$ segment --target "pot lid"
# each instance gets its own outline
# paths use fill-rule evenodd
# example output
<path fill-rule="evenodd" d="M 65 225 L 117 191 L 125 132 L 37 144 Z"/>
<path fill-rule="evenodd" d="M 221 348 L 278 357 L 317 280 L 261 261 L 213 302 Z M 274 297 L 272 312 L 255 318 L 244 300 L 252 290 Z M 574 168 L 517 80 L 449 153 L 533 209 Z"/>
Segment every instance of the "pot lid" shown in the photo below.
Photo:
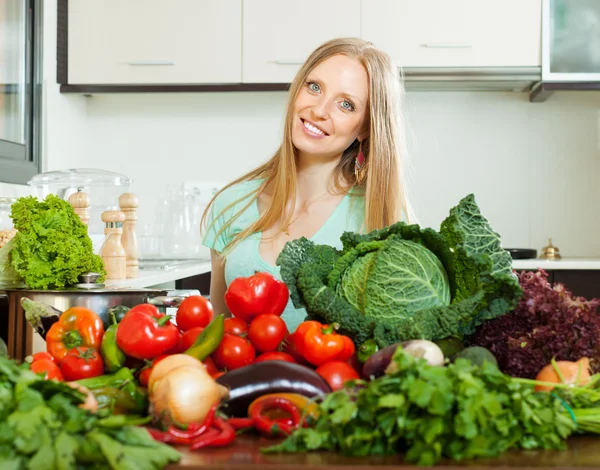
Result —
<path fill-rule="evenodd" d="M 132 180 L 128 176 L 106 170 L 82 168 L 80 169 L 72 169 L 53 171 L 43 173 L 36 175 L 29 180 L 28 184 L 32 186 L 38 186 L 54 184 L 62 184 L 70 186 L 80 186 L 84 187 L 95 186 L 125 186 L 131 184 Z"/>

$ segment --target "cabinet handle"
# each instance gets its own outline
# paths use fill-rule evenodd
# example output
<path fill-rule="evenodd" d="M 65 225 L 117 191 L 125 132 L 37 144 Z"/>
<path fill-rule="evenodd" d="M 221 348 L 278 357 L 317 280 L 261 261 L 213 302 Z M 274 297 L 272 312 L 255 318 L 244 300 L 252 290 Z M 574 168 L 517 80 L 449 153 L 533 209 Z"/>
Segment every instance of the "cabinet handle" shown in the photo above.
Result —
<path fill-rule="evenodd" d="M 154 61 L 153 60 L 150 60 L 146 61 L 132 61 L 128 62 L 129 65 L 134 66 L 174 66 L 176 62 L 170 61 L 162 61 L 158 60 Z"/>
<path fill-rule="evenodd" d="M 277 65 L 301 65 L 305 62 L 301 61 L 295 60 L 276 60 L 274 61 L 270 61 L 270 63 L 273 63 Z"/>
<path fill-rule="evenodd" d="M 451 48 L 455 49 L 464 48 L 472 48 L 472 44 L 462 43 L 424 43 L 420 46 L 426 48 Z"/>

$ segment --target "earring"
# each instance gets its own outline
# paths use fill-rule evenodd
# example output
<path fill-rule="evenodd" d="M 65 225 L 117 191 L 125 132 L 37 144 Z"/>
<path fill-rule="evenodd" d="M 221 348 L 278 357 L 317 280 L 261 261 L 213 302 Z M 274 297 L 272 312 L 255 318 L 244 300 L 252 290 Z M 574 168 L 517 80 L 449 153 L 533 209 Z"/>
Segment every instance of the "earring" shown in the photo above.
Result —
<path fill-rule="evenodd" d="M 355 159 L 355 176 L 357 184 L 361 184 L 364 178 L 365 169 L 366 161 L 365 157 L 362 151 L 362 142 L 360 142 L 359 147 L 359 152 Z"/>

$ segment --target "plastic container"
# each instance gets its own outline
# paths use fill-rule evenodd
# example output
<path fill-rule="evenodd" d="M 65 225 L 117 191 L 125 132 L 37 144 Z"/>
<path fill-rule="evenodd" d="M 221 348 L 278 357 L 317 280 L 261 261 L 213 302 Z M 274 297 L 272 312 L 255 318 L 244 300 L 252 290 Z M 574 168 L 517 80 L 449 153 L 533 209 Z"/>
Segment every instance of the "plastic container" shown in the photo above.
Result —
<path fill-rule="evenodd" d="M 104 225 L 101 219 L 102 212 L 109 210 L 119 210 L 118 200 L 120 195 L 129 191 L 132 180 L 126 175 L 99 169 L 81 168 L 47 172 L 36 175 L 27 183 L 37 189 L 37 197 L 43 199 L 49 194 L 54 194 L 67 201 L 71 195 L 79 191 L 85 192 L 89 197 L 90 202 L 88 232 L 93 243 L 95 252 L 98 253 L 104 237 Z"/>

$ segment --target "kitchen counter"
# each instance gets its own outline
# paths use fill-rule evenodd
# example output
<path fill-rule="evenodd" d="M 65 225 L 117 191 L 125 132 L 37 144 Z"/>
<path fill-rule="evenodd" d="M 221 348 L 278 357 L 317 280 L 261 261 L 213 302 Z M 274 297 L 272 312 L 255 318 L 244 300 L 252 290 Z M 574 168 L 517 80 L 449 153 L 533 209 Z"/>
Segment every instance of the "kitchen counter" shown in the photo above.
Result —
<path fill-rule="evenodd" d="M 265 455 L 260 453 L 260 447 L 272 445 L 274 441 L 247 435 L 241 435 L 236 438 L 236 445 L 220 449 L 204 449 L 193 453 L 181 448 L 183 455 L 180 463 L 168 466 L 165 470 L 269 470 L 300 470 L 309 468 L 315 470 L 353 470 L 359 468 L 398 470 L 423 470 L 416 465 L 403 463 L 401 456 L 351 458 L 332 453 L 278 454 Z M 459 467 L 467 467 L 471 470 L 494 467 L 508 469 L 532 470 L 577 468 L 600 469 L 600 436 L 580 436 L 569 439 L 567 451 L 526 451 L 512 450 L 496 458 L 463 461 L 441 461 L 434 468 L 438 470 L 455 470 Z"/>
<path fill-rule="evenodd" d="M 210 260 L 199 260 L 196 262 L 169 265 L 167 261 L 165 263 L 166 269 L 160 269 L 152 268 L 139 270 L 138 277 L 122 280 L 105 282 L 106 287 L 115 288 L 146 288 L 198 275 L 207 273 L 211 271 L 211 264 Z"/>
<path fill-rule="evenodd" d="M 600 270 L 600 258 L 564 258 L 560 260 L 531 259 L 517 260 L 513 260 L 513 269 L 536 269 L 541 268 L 545 270 Z"/>

